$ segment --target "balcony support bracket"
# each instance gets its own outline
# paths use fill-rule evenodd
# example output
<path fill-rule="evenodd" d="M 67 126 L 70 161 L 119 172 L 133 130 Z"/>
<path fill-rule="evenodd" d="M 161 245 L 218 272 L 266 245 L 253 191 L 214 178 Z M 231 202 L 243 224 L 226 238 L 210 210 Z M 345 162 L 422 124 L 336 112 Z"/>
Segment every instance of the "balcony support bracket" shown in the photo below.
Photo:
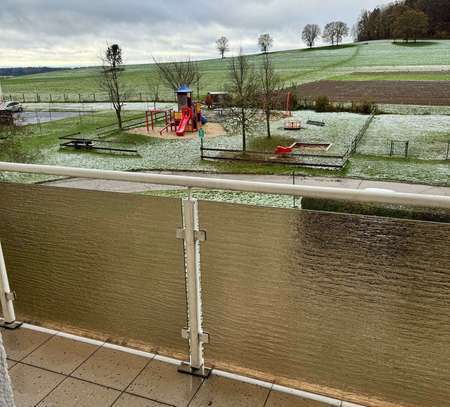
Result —
<path fill-rule="evenodd" d="M 2 247 L 0 241 L 0 300 L 3 314 L 3 318 L 0 319 L 0 327 L 8 329 L 15 329 L 21 326 L 23 322 L 16 321 L 16 317 L 13 303 L 16 298 L 15 292 L 10 289 L 9 281 L 6 268 Z"/>
<path fill-rule="evenodd" d="M 206 241 L 206 231 L 199 230 L 198 211 L 198 202 L 189 194 L 188 198 L 183 200 L 182 204 L 183 222 L 183 228 L 177 230 L 177 238 L 184 239 L 185 278 L 186 277 L 187 312 L 188 326 L 189 327 L 182 329 L 182 337 L 189 341 L 189 351 L 190 357 L 189 363 L 184 363 L 179 367 L 179 371 L 183 373 L 188 373 L 196 376 L 207 377 L 211 371 L 205 367 L 204 359 L 203 344 L 209 343 L 209 334 L 203 331 L 202 320 L 201 270 L 200 269 L 200 242 Z"/>

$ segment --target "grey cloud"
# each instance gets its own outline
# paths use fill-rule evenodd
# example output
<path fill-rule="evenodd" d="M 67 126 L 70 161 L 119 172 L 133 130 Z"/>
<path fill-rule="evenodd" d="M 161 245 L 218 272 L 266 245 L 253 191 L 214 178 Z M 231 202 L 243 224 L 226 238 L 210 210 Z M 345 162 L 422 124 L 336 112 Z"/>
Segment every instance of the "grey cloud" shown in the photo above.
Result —
<path fill-rule="evenodd" d="M 362 8 L 375 7 L 381 0 L 259 0 L 227 0 L 223 1 L 199 0 L 184 2 L 173 0 L 129 0 L 125 1 L 113 0 L 1 0 L 0 15 L 0 35 L 3 40 L 0 44 L 0 66 L 26 65 L 87 65 L 97 63 L 100 51 L 108 42 L 119 42 L 125 50 L 128 63 L 148 62 L 150 54 L 160 58 L 188 54 L 195 58 L 215 57 L 214 39 L 223 34 L 229 37 L 235 53 L 241 44 L 248 45 L 245 51 L 255 51 L 257 34 L 270 31 L 275 40 L 275 47 L 295 48 L 301 46 L 299 32 L 305 23 L 316 22 L 322 25 L 333 19 L 340 19 L 350 24 L 354 23 Z"/>

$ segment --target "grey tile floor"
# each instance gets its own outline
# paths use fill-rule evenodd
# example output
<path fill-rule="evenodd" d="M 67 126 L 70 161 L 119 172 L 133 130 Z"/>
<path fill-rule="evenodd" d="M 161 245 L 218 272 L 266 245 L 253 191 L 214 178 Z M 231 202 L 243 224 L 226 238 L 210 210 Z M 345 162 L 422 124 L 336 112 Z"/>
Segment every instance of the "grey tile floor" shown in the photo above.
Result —
<path fill-rule="evenodd" d="M 176 366 L 147 357 L 133 354 L 109 347 L 101 342 L 85 343 L 50 333 L 39 332 L 25 328 L 21 328 L 15 331 L 1 330 L 8 358 L 8 364 L 17 407 L 162 407 L 166 406 L 189 407 L 325 407 L 325 404 L 275 392 L 269 389 L 213 375 L 205 380 L 177 372 Z"/>

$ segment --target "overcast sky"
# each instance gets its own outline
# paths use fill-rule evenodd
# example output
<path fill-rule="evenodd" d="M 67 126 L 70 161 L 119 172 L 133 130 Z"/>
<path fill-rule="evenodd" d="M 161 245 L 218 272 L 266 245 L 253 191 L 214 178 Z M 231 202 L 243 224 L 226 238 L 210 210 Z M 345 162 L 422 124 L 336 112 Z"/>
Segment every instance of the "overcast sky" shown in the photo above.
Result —
<path fill-rule="evenodd" d="M 258 34 L 269 32 L 274 39 L 274 50 L 303 47 L 300 38 L 301 28 L 308 23 L 317 23 L 321 25 L 333 20 L 342 20 L 352 26 L 363 8 L 372 8 L 390 0 L 159 0 L 0 0 L 0 67 L 23 66 L 81 66 L 98 64 L 101 53 L 108 43 L 120 43 L 127 63 L 148 63 L 154 56 L 159 59 L 168 59 L 178 57 L 207 58 L 216 56 L 215 39 L 223 35 L 229 37 L 233 54 L 242 46 L 245 52 L 255 52 Z"/>

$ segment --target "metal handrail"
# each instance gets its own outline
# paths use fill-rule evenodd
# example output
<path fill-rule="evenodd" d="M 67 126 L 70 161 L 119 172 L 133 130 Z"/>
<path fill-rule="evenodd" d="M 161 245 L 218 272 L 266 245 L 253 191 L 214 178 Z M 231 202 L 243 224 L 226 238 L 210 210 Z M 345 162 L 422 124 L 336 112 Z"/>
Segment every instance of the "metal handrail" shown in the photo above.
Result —
<path fill-rule="evenodd" d="M 0 171 L 41 174 L 59 176 L 132 182 L 209 189 L 213 189 L 270 194 L 277 194 L 295 196 L 352 201 L 366 203 L 376 203 L 402 205 L 416 207 L 450 209 L 450 196 L 404 193 L 379 190 L 363 190 L 325 187 L 271 183 L 225 179 L 188 176 L 130 172 L 43 165 L 0 162 Z"/>

